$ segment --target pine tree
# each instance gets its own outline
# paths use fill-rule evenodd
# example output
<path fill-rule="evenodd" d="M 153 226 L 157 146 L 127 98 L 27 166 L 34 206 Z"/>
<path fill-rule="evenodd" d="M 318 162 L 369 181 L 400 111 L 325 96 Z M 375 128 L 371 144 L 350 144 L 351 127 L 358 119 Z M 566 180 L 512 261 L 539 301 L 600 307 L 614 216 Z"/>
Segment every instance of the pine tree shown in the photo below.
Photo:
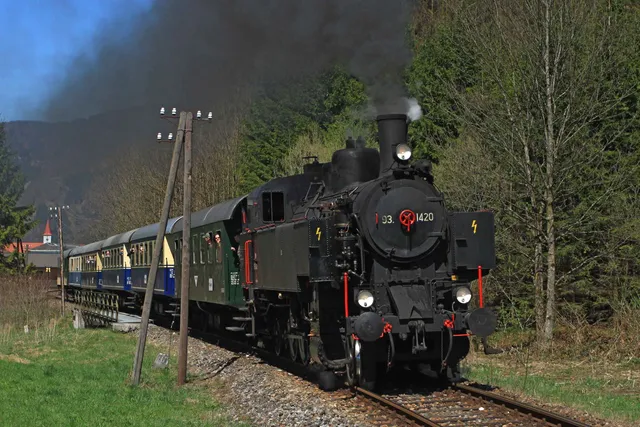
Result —
<path fill-rule="evenodd" d="M 24 178 L 19 169 L 15 155 L 7 146 L 4 129 L 4 125 L 0 122 L 0 245 L 4 247 L 22 237 L 32 226 L 33 207 L 18 207 L 17 204 L 23 192 L 24 184 Z M 22 255 L 15 250 L 14 253 L 8 256 L 0 255 L 0 273 L 5 272 L 13 273 L 21 271 L 24 265 Z"/>

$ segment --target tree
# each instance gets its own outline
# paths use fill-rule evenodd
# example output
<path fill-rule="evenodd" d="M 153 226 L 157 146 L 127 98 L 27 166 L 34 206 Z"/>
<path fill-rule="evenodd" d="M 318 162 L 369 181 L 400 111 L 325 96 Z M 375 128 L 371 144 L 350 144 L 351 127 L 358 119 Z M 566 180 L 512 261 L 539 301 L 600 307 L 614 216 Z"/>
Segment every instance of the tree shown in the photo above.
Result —
<path fill-rule="evenodd" d="M 600 213 L 607 215 L 611 212 L 610 200 L 617 195 L 631 195 L 629 173 L 633 173 L 617 145 L 623 132 L 611 133 L 601 131 L 605 124 L 615 122 L 624 130 L 631 121 L 620 113 L 638 88 L 621 71 L 620 40 L 624 34 L 632 34 L 621 14 L 617 14 L 609 1 L 573 0 L 558 2 L 550 0 L 471 2 L 461 12 L 457 27 L 464 39 L 463 51 L 479 67 L 480 77 L 474 88 L 461 91 L 455 81 L 445 80 L 456 97 L 466 135 L 480 144 L 480 151 L 492 160 L 494 171 L 474 178 L 481 181 L 499 172 L 494 195 L 488 198 L 501 217 L 501 224 L 510 228 L 516 256 L 526 261 L 535 292 L 535 316 L 539 342 L 550 344 L 555 322 L 558 286 L 571 281 L 594 260 L 605 258 L 611 253 L 602 247 L 585 257 L 570 257 L 571 246 L 585 244 L 604 229 Z M 610 245 L 611 251 L 629 243 L 628 236 L 619 235 Z"/>
<path fill-rule="evenodd" d="M 88 206 L 94 213 L 95 221 L 89 229 L 88 240 L 98 240 L 158 221 L 166 189 L 167 177 L 173 147 L 168 143 L 157 144 L 130 146 L 125 153 L 115 153 L 115 158 L 108 160 L 113 166 L 93 179 Z M 241 122 L 244 116 L 244 102 L 219 106 L 215 111 L 213 121 L 194 121 L 192 145 L 192 209 L 196 211 L 223 201 L 239 196 L 239 175 L 237 171 L 242 157 L 239 152 Z M 170 213 L 171 217 L 182 215 L 183 181 L 182 166 L 180 162 Z"/>
<path fill-rule="evenodd" d="M 302 157 L 309 155 L 318 155 L 326 161 L 332 149 L 342 148 L 348 134 L 364 133 L 363 137 L 372 134 L 371 128 L 366 125 L 357 112 L 366 104 L 367 98 L 364 84 L 347 73 L 344 69 L 337 67 L 326 72 L 297 81 L 293 81 L 263 90 L 252 106 L 251 111 L 244 123 L 242 135 L 241 189 L 246 192 L 270 179 L 290 173 L 300 172 L 303 162 Z"/>
<path fill-rule="evenodd" d="M 0 122 L 0 245 L 4 247 L 9 244 L 16 242 L 29 231 L 33 224 L 31 220 L 34 211 L 32 207 L 18 207 L 17 204 L 22 194 L 24 186 L 24 179 L 19 169 L 15 156 L 7 145 L 4 130 L 4 125 Z M 24 270 L 24 257 L 19 251 L 15 251 L 10 256 L 6 257 L 1 253 L 0 258 L 0 272 L 18 272 Z"/>
<path fill-rule="evenodd" d="M 416 158 L 430 158 L 437 162 L 440 157 L 440 150 L 460 136 L 462 125 L 462 119 L 456 108 L 456 92 L 463 91 L 474 86 L 479 78 L 479 70 L 475 63 L 475 56 L 466 54 L 464 50 L 464 38 L 457 25 L 456 17 L 461 9 L 461 1 L 449 1 L 438 4 L 433 0 L 417 2 L 412 23 L 414 59 L 406 74 L 406 85 L 410 96 L 414 97 L 425 112 L 422 118 L 411 125 L 409 135 Z M 455 92 L 451 92 L 451 86 L 455 86 Z"/>

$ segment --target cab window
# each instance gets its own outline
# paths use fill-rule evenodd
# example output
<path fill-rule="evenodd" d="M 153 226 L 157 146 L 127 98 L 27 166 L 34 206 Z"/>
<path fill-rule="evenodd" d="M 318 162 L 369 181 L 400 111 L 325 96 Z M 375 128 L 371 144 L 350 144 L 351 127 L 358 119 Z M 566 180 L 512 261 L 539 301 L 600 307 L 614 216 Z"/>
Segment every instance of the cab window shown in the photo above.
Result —
<path fill-rule="evenodd" d="M 285 216 L 284 213 L 285 209 L 284 202 L 284 193 L 280 192 L 266 192 L 262 194 L 262 206 L 263 222 L 274 222 L 283 221 Z"/>

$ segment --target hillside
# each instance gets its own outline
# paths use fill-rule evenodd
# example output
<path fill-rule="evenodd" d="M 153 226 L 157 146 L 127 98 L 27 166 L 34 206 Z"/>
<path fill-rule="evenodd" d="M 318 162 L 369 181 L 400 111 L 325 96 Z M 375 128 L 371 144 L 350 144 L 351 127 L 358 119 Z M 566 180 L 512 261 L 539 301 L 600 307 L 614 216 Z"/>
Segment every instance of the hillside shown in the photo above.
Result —
<path fill-rule="evenodd" d="M 87 118 L 64 122 L 16 121 L 6 123 L 7 137 L 9 144 L 17 154 L 27 182 L 25 191 L 21 200 L 21 204 L 34 204 L 36 208 L 36 218 L 41 223 L 24 238 L 39 240 L 41 236 L 41 230 L 48 214 L 48 207 L 63 204 L 72 207 L 65 219 L 68 241 L 83 243 L 82 227 L 77 227 L 82 221 L 94 217 L 94 212 L 90 212 L 85 202 L 95 177 L 106 171 L 118 158 L 124 148 L 131 144 L 149 144 L 149 148 L 155 148 L 155 134 L 159 131 L 167 132 L 170 128 L 170 124 L 159 120 L 155 109 L 132 109 L 105 113 Z"/>

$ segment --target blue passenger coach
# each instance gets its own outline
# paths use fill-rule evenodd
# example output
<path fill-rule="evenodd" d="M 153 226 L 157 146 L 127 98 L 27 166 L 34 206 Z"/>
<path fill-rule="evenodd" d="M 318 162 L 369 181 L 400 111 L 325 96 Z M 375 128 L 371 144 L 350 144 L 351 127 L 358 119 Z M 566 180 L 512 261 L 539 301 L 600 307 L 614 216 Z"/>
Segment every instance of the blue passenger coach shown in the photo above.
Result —
<path fill-rule="evenodd" d="M 101 250 L 104 240 L 103 241 L 95 242 L 88 245 L 82 246 L 72 249 L 69 253 L 69 286 L 74 287 L 80 287 L 88 289 L 102 289 L 102 267 Z"/>

